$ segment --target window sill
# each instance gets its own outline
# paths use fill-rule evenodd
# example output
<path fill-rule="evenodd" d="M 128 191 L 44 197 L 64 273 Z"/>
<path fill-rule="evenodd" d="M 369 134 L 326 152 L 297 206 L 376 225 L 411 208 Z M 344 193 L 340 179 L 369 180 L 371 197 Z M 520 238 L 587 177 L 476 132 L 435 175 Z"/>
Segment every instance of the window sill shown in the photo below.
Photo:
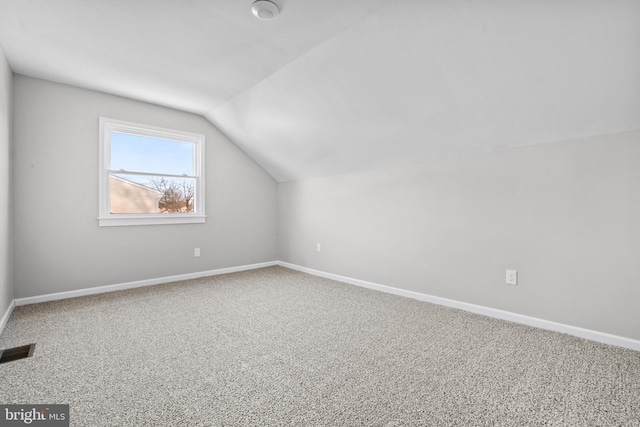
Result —
<path fill-rule="evenodd" d="M 123 214 L 125 215 L 114 215 L 107 217 L 99 217 L 98 219 L 100 227 L 107 226 L 125 226 L 148 225 L 186 224 L 205 223 L 206 219 L 206 215 L 152 215 Z"/>

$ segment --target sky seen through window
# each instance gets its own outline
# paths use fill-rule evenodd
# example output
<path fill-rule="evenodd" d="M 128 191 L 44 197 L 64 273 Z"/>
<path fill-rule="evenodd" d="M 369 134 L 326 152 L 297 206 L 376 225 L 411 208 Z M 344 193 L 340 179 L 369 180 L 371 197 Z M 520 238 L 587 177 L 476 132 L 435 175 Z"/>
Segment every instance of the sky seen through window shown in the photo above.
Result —
<path fill-rule="evenodd" d="M 194 163 L 195 156 L 194 145 L 190 143 L 116 132 L 111 132 L 111 170 L 117 170 L 164 174 L 193 176 L 195 172 Z"/>

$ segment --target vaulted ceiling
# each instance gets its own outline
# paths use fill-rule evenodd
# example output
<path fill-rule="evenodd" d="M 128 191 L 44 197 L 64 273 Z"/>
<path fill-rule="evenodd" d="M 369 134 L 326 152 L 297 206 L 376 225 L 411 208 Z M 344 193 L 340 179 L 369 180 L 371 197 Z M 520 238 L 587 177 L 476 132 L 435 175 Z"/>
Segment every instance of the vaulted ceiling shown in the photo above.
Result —
<path fill-rule="evenodd" d="M 272 0 L 280 6 L 281 14 L 271 21 L 260 21 L 251 14 L 251 0 L 0 0 L 0 40 L 13 72 L 133 98 L 200 114 L 208 119 L 277 180 L 285 181 L 442 159 L 559 140 L 640 129 L 640 0 Z"/>

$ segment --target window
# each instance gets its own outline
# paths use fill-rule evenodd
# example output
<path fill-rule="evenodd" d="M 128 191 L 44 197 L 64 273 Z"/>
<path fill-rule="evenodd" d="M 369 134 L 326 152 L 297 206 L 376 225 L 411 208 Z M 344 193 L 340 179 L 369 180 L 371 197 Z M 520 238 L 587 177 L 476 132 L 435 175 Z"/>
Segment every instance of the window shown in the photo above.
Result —
<path fill-rule="evenodd" d="M 165 129 L 104 118 L 100 118 L 99 226 L 110 226 L 194 223 L 205 223 L 204 198 L 204 136 L 185 132 Z"/>

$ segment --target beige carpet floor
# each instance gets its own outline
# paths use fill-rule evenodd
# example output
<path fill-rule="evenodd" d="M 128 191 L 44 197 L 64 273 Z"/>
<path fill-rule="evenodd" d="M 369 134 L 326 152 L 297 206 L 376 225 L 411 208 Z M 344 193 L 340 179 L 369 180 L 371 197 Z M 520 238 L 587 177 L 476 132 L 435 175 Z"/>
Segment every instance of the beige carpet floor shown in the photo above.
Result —
<path fill-rule="evenodd" d="M 34 357 L 0 365 L 0 403 L 70 403 L 71 426 L 583 426 L 640 426 L 640 353 L 568 336 L 327 280 L 279 267 L 269 268 L 92 296 L 17 307 L 0 338 L 0 349 L 36 342 Z"/>

